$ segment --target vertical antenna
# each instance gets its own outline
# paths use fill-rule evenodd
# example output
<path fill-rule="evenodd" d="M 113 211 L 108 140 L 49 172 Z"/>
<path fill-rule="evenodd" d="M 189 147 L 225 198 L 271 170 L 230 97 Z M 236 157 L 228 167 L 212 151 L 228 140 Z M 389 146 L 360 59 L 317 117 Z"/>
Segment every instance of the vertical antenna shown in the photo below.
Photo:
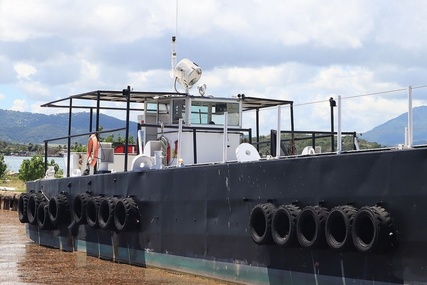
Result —
<path fill-rule="evenodd" d="M 178 13 L 179 15 L 178 8 L 178 0 L 176 0 L 176 16 L 175 31 L 175 36 L 177 36 L 178 32 Z"/>
<path fill-rule="evenodd" d="M 172 36 L 172 46 L 171 63 L 171 69 L 172 67 L 171 73 L 171 77 L 174 78 L 175 78 L 174 74 L 174 70 L 176 65 L 176 36 Z"/>
<path fill-rule="evenodd" d="M 172 45 L 171 64 L 171 76 L 173 79 L 173 87 L 176 91 L 175 84 L 175 76 L 174 72 L 176 64 L 176 54 L 177 56 L 176 49 L 176 38 L 178 31 L 178 0 L 176 0 L 176 13 L 175 32 L 175 36 L 172 36 Z"/>

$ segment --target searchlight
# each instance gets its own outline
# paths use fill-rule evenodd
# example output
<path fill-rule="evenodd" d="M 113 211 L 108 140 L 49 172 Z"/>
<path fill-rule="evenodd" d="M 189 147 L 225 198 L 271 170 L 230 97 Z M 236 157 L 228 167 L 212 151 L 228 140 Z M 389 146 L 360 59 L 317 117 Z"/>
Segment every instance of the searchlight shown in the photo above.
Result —
<path fill-rule="evenodd" d="M 183 59 L 175 66 L 174 71 L 175 80 L 186 89 L 187 94 L 188 90 L 192 88 L 195 83 L 200 79 L 202 72 L 201 68 L 195 63 L 188 59 Z"/>

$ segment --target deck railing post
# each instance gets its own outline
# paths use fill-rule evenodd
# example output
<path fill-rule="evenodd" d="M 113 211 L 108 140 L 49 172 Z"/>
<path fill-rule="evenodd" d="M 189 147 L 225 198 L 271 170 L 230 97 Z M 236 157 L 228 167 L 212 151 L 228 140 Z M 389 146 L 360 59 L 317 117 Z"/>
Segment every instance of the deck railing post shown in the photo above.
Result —
<path fill-rule="evenodd" d="M 228 142 L 228 112 L 224 112 L 224 121 L 223 138 L 223 163 L 227 162 L 227 158 Z"/>
<path fill-rule="evenodd" d="M 44 169 L 45 173 L 47 171 L 47 167 L 48 153 L 48 142 L 46 141 L 43 143 L 45 144 L 44 147 L 45 151 L 44 160 Z"/>
<path fill-rule="evenodd" d="M 341 122 L 341 110 L 342 106 L 341 95 L 339 95 L 338 98 L 337 110 L 338 114 L 338 118 L 337 135 L 337 154 L 341 154 L 342 150 L 342 133 Z"/>
<path fill-rule="evenodd" d="M 178 134 L 178 142 L 177 159 L 177 165 L 180 165 L 180 159 L 182 159 L 182 142 L 183 120 L 182 118 L 179 119 Z"/>
<path fill-rule="evenodd" d="M 334 137 L 334 109 L 332 108 L 336 107 L 336 102 L 331 96 L 329 100 L 330 104 L 330 108 L 331 126 L 331 152 L 334 152 L 335 148 Z"/>
<path fill-rule="evenodd" d="M 129 140 L 129 131 L 130 111 L 130 103 L 131 91 L 131 87 L 129 86 L 126 87 L 128 88 L 123 90 L 123 94 L 126 98 L 127 107 L 126 108 L 126 121 L 125 140 L 125 149 L 124 166 L 124 170 L 126 173 L 128 166 L 128 158 L 129 150 L 128 152 Z"/>
<path fill-rule="evenodd" d="M 407 136 L 408 140 L 407 141 L 407 147 L 410 148 L 413 146 L 413 121 L 412 102 L 412 86 L 408 86 L 408 119 Z"/>
<path fill-rule="evenodd" d="M 278 158 L 280 157 L 281 143 L 281 108 L 278 104 L 277 109 L 277 125 L 276 142 L 276 158 Z"/>

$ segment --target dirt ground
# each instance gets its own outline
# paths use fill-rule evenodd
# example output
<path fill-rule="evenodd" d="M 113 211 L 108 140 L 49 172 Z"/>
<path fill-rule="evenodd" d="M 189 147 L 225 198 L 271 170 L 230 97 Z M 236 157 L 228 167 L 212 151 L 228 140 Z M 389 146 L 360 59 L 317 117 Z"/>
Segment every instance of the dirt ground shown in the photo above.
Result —
<path fill-rule="evenodd" d="M 231 284 L 201 277 L 153 268 L 144 268 L 110 262 L 87 256 L 83 253 L 65 252 L 36 245 L 25 236 L 25 226 L 19 222 L 17 211 L 0 210 L 0 284 L 83 284 L 87 285 L 96 284 L 134 284 L 157 285 L 161 284 L 182 285 L 192 284 L 211 285 Z"/>

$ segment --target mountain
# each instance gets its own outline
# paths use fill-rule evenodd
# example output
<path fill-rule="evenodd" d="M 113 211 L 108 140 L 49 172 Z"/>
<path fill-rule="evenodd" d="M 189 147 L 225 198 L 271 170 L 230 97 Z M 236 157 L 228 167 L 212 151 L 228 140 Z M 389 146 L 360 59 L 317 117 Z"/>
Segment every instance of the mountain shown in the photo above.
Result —
<path fill-rule="evenodd" d="M 405 134 L 404 136 L 405 127 L 407 127 L 408 117 L 408 112 L 401 115 L 380 125 L 365 133 L 363 133 L 362 138 L 368 141 L 376 142 L 382 145 L 387 146 L 393 146 L 405 143 Z M 427 106 L 421 106 L 413 108 L 413 124 L 414 144 L 427 144 Z"/>
<path fill-rule="evenodd" d="M 26 144 L 31 143 L 35 144 L 42 143 L 46 139 L 66 136 L 68 131 L 68 114 L 47 115 L 34 113 L 5 110 L 0 110 L 0 141 Z M 407 125 L 407 112 L 378 126 L 367 132 L 363 133 L 361 138 L 368 141 L 378 143 L 385 146 L 393 146 L 404 143 L 404 130 Z M 414 144 L 423 144 L 427 143 L 427 105 L 413 108 L 414 136 Z M 82 112 L 73 114 L 72 119 L 72 134 L 88 133 L 89 129 L 89 113 Z M 104 130 L 122 128 L 126 127 L 124 121 L 101 113 L 100 118 L 100 125 Z M 130 134 L 136 139 L 137 122 L 130 122 Z M 79 139 L 78 142 L 84 144 L 88 141 L 86 136 Z M 115 134 L 116 139 L 119 133 L 121 137 L 124 137 L 125 130 Z M 58 142 L 51 142 L 58 144 L 65 144 L 66 140 Z M 93 121 L 93 129 L 95 126 L 95 115 Z M 102 137 L 106 137 L 110 134 L 103 134 Z M 72 143 L 76 142 L 73 139 Z"/>
<path fill-rule="evenodd" d="M 0 140 L 15 143 L 31 143 L 36 144 L 43 143 L 45 139 L 61 137 L 68 135 L 68 114 L 62 114 L 48 115 L 24 112 L 5 110 L 0 110 Z M 81 112 L 73 114 L 72 119 L 72 134 L 80 134 L 89 132 L 90 113 Z M 99 121 L 104 130 L 123 128 L 125 127 L 125 121 L 104 114 L 100 114 Z M 130 122 L 130 133 L 136 139 L 137 122 Z M 87 135 L 76 141 L 82 143 L 87 143 Z M 116 138 L 119 134 L 124 137 L 125 132 L 124 130 L 114 134 Z M 63 144 L 67 141 L 61 141 L 51 142 L 54 144 Z M 95 128 L 95 113 L 93 119 L 93 128 Z M 104 134 L 100 136 L 106 137 L 111 134 Z M 76 140 L 72 140 L 74 143 Z"/>

